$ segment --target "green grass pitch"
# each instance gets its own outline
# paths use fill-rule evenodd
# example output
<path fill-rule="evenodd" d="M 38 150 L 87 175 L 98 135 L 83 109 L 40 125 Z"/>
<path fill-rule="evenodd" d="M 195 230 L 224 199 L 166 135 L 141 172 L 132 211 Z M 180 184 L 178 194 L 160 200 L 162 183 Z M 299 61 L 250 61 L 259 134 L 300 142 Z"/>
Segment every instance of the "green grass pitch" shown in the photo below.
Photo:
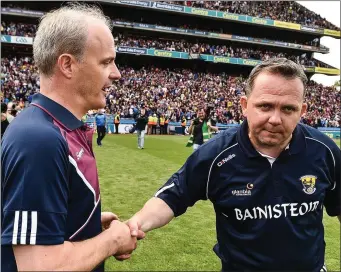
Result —
<path fill-rule="evenodd" d="M 184 147 L 188 137 L 178 136 L 146 136 L 145 149 L 141 150 L 137 149 L 137 140 L 136 135 L 107 135 L 103 141 L 103 146 L 98 148 L 94 137 L 94 149 L 96 156 L 100 180 L 102 204 L 102 211 L 111 211 L 119 215 L 121 220 L 127 220 L 144 205 L 147 200 L 161 187 L 171 174 L 178 170 L 192 152 L 191 148 Z M 215 229 L 215 217 L 212 205 L 209 201 L 200 201 L 183 215 L 175 219 L 165 227 L 149 232 L 144 240 L 139 241 L 138 247 L 129 261 L 120 262 L 111 257 L 106 263 L 106 271 L 219 271 L 221 267 L 220 262 L 212 250 L 216 242 Z M 326 253 L 326 263 L 329 271 L 340 271 L 340 225 L 337 218 L 330 218 L 326 213 L 324 218 L 325 232 L 325 238 L 327 246 Z"/>

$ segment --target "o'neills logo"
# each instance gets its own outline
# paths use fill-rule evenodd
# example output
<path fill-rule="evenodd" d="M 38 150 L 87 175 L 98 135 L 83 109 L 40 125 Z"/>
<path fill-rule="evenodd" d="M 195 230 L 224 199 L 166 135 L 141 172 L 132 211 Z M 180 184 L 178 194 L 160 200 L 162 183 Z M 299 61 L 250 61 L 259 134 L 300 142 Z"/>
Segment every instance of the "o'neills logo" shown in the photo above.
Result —
<path fill-rule="evenodd" d="M 217 164 L 218 167 L 222 166 L 224 164 L 228 161 L 235 157 L 237 155 L 234 154 L 232 154 L 227 157 L 223 159 L 219 162 Z"/>

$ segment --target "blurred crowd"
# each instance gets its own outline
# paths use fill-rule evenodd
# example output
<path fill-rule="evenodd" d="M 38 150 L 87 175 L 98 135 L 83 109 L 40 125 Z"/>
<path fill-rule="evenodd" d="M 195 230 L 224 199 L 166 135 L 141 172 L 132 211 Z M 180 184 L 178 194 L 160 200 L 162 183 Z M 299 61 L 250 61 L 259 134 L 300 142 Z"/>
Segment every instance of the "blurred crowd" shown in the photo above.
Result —
<path fill-rule="evenodd" d="M 246 15 L 268 19 L 297 23 L 302 25 L 325 28 L 335 30 L 340 30 L 340 29 L 320 16 L 294 1 L 161 1 L 171 4 L 185 5 L 186 6 L 200 8 L 223 11 L 224 12 Z"/>
<path fill-rule="evenodd" d="M 313 58 L 309 58 L 307 54 L 297 55 L 291 55 L 287 53 L 279 52 L 275 52 L 267 49 L 263 49 L 262 46 L 258 46 L 256 49 L 236 46 L 236 44 L 226 41 L 224 45 L 212 45 L 204 43 L 193 43 L 183 40 L 172 40 L 160 39 L 156 40 L 149 37 L 139 37 L 127 35 L 119 32 L 116 39 L 116 46 L 123 46 L 149 48 L 184 52 L 194 54 L 204 54 L 220 56 L 260 60 L 264 61 L 271 58 L 278 57 L 284 57 L 302 65 L 314 67 L 316 66 L 321 67 L 328 67 L 327 65 Z"/>
<path fill-rule="evenodd" d="M 147 110 L 147 114 L 166 114 L 171 121 L 180 121 L 183 116 L 188 120 L 192 119 L 199 107 L 210 106 L 212 116 L 217 122 L 225 124 L 239 124 L 243 119 L 239 102 L 239 98 L 244 92 L 246 79 L 240 76 L 235 78 L 224 73 L 219 74 L 201 73 L 186 69 L 162 69 L 154 67 L 145 67 L 137 70 L 131 67 L 119 66 L 122 78 L 109 89 L 106 94 L 106 113 L 111 114 L 119 113 L 122 118 L 131 118 L 143 107 Z M 39 76 L 31 57 L 19 58 L 1 58 L 1 101 L 9 105 L 16 115 L 31 102 L 33 94 L 39 91 Z M 312 81 L 308 85 L 307 91 L 308 113 L 301 121 L 312 126 L 340 127 L 340 109 L 341 95 L 334 87 L 325 87 Z"/>
<path fill-rule="evenodd" d="M 233 33 L 233 30 L 224 30 L 223 28 L 215 27 L 212 25 L 207 24 L 205 25 L 198 25 L 194 23 L 186 24 L 182 24 L 176 20 L 172 21 L 167 21 L 167 24 L 163 21 L 152 18 L 146 18 L 141 16 L 138 20 L 133 21 L 122 18 L 114 18 L 113 21 L 121 21 L 133 23 L 142 23 L 170 27 L 174 27 L 182 29 L 211 32 L 214 33 L 235 35 L 238 33 Z M 297 44 L 302 45 L 308 45 L 316 47 L 326 47 L 320 44 L 320 40 L 318 37 L 314 37 L 310 40 L 302 41 L 297 41 L 294 36 L 290 36 L 286 37 L 286 40 L 281 40 L 279 36 L 275 38 L 270 38 L 265 35 L 265 33 L 253 33 L 255 34 L 249 37 L 254 38 L 265 40 Z"/>
<path fill-rule="evenodd" d="M 37 25 L 32 24 L 20 23 L 1 21 L 1 34 L 4 35 L 21 36 L 30 37 L 34 37 L 37 27 Z M 184 29 L 188 29 L 202 31 L 208 31 L 229 34 L 234 34 L 232 33 L 226 33 L 221 29 L 211 29 L 208 25 L 205 29 L 192 25 L 179 25 L 174 22 L 169 22 L 169 24 L 165 24 L 161 22 L 158 22 L 157 25 L 162 26 L 173 26 Z M 283 42 L 290 42 L 298 44 L 308 45 L 316 47 L 323 47 L 323 45 L 320 45 L 320 39 L 316 37 L 310 41 L 300 42 L 293 40 L 287 40 L 285 41 L 277 39 L 276 41 Z M 262 39 L 269 39 L 266 37 L 262 37 L 257 34 L 257 38 Z M 116 18 L 113 20 L 126 21 L 126 19 Z M 143 22 L 145 18 L 141 18 L 141 22 Z"/>
<path fill-rule="evenodd" d="M 189 7 L 204 8 L 204 9 L 217 10 L 230 13 L 245 15 L 262 18 L 282 21 L 286 22 L 290 22 L 312 27 L 317 27 L 335 30 L 340 30 L 340 28 L 329 22 L 318 14 L 311 11 L 295 1 L 206 1 L 200 0 L 202 1 L 158 1 L 161 2 L 179 5 L 184 5 Z M 26 10 L 27 8 L 24 6 L 11 3 L 5 3 L 6 7 L 18 8 Z"/>
<path fill-rule="evenodd" d="M 280 54 L 267 49 L 263 49 L 260 45 L 256 48 L 238 47 L 236 44 L 229 41 L 225 41 L 224 45 L 213 45 L 199 42 L 193 43 L 183 40 L 152 39 L 151 37 L 139 37 L 133 36 L 117 32 L 119 33 L 115 33 L 117 46 L 125 46 L 160 49 L 174 51 L 178 51 L 199 54 L 206 54 L 220 56 L 242 58 L 246 59 L 265 60 L 275 57 L 285 57 L 305 66 L 317 67 L 328 67 L 327 65 L 315 59 L 311 58 L 306 54 L 303 54 L 299 56 L 280 52 Z M 2 22 L 1 34 L 17 36 L 23 36 L 30 37 L 34 36 L 36 29 L 36 25 L 17 23 L 18 24 Z"/>
<path fill-rule="evenodd" d="M 2 21 L 1 24 L 1 34 L 4 35 L 19 36 L 30 37 L 34 37 L 37 29 L 37 25 L 31 24 L 22 23 L 6 22 Z"/>
<path fill-rule="evenodd" d="M 38 70 L 35 66 L 32 57 L 23 57 L 21 58 L 13 57 L 11 58 L 1 58 L 1 85 L 2 99 L 6 104 L 12 101 L 17 103 L 17 106 L 22 109 L 30 103 L 33 94 L 39 91 L 40 87 L 40 83 L 39 79 Z"/>

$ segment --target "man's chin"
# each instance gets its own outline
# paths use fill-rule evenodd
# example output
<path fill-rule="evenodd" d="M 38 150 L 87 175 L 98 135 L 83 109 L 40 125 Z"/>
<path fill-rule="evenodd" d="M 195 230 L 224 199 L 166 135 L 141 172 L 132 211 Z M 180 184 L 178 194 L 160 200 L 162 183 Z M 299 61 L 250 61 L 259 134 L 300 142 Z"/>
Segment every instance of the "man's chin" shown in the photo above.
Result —
<path fill-rule="evenodd" d="M 98 110 L 96 109 L 101 109 L 105 108 L 106 104 L 104 100 L 104 102 L 102 101 L 97 101 L 97 103 L 92 103 L 91 107 L 92 111 L 93 109 Z"/>
<path fill-rule="evenodd" d="M 265 146 L 279 146 L 282 142 L 282 140 L 280 139 L 274 138 L 264 137 L 259 139 L 259 143 L 260 143 Z"/>

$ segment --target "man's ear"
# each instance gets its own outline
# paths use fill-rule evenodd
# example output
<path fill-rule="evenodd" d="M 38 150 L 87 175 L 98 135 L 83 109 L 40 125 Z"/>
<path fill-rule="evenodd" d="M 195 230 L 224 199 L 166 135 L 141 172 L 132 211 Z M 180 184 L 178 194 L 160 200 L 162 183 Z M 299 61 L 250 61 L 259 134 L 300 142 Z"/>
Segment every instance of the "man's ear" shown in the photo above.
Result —
<path fill-rule="evenodd" d="M 74 74 L 75 71 L 77 66 L 77 61 L 73 55 L 69 54 L 63 54 L 58 57 L 57 64 L 59 70 L 67 79 L 71 79 Z"/>
<path fill-rule="evenodd" d="M 244 117 L 247 117 L 247 105 L 248 101 L 246 100 L 248 100 L 247 96 L 242 96 L 240 99 L 240 104 L 242 108 L 242 112 Z"/>
<path fill-rule="evenodd" d="M 301 115 L 300 113 L 301 117 L 305 115 L 307 111 L 307 103 L 303 103 L 302 106 L 301 111 Z"/>

